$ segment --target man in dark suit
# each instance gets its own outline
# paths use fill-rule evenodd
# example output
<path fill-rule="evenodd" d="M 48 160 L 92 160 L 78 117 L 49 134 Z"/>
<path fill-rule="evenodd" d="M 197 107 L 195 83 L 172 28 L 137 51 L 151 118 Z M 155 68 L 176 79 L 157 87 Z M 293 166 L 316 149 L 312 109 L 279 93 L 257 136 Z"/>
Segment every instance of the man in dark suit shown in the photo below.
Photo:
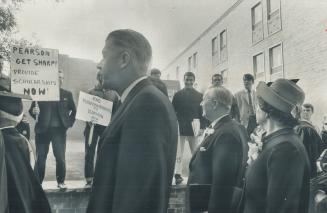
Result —
<path fill-rule="evenodd" d="M 234 187 L 242 188 L 242 180 L 244 176 L 247 158 L 248 147 L 247 143 L 249 138 L 244 127 L 234 120 L 229 115 L 232 104 L 233 95 L 223 87 L 211 87 L 206 92 L 203 99 L 202 106 L 204 116 L 212 123 L 204 132 L 204 139 L 192 157 L 190 164 L 190 172 L 188 182 L 190 189 L 190 199 L 191 212 L 196 212 L 197 210 L 208 211 L 209 213 L 228 212 L 236 212 L 237 207 L 236 203 L 233 203 Z M 199 191 L 200 187 L 193 188 L 192 184 L 208 185 L 211 186 L 211 190 L 204 189 Z M 198 193 L 203 190 L 207 192 L 207 194 Z"/>
<path fill-rule="evenodd" d="M 190 72 L 186 72 L 184 75 L 184 81 L 185 87 L 181 90 L 175 93 L 172 100 L 173 105 L 178 119 L 180 136 L 179 141 L 179 145 L 176 162 L 175 182 L 177 186 L 177 184 L 181 184 L 183 180 L 182 176 L 183 160 L 183 155 L 185 142 L 187 139 L 192 155 L 197 147 L 197 136 L 201 135 L 201 131 L 195 133 L 196 129 L 193 129 L 194 123 L 192 125 L 193 120 L 200 121 L 200 129 L 203 130 L 205 126 L 206 122 L 202 115 L 202 109 L 200 105 L 202 98 L 202 94 L 196 90 L 193 86 L 195 81 L 195 77 L 194 73 Z"/>
<path fill-rule="evenodd" d="M 63 73 L 59 71 L 60 97 L 60 101 L 42 102 L 37 103 L 33 102 L 29 110 L 30 115 L 34 118 L 38 117 L 35 127 L 35 139 L 37 154 L 36 173 L 39 177 L 40 182 L 42 183 L 44 178 L 47 155 L 48 154 L 50 142 L 52 142 L 52 147 L 56 161 L 56 177 L 58 185 L 58 188 L 63 189 L 67 188 L 64 182 L 66 173 L 65 157 L 66 143 L 66 133 L 67 129 L 73 126 L 75 120 L 76 110 L 72 94 L 71 92 L 61 88 L 64 78 Z"/>
<path fill-rule="evenodd" d="M 177 120 L 172 106 L 167 97 L 148 81 L 146 74 L 151 60 L 152 53 L 151 46 L 145 37 L 141 34 L 132 30 L 117 30 L 110 33 L 106 39 L 105 46 L 102 51 L 103 57 L 99 65 L 104 78 L 104 88 L 117 91 L 121 98 L 122 103 L 114 115 L 110 124 L 104 132 L 101 138 L 94 178 L 93 187 L 87 210 L 88 213 L 126 213 L 130 212 L 137 213 L 166 213 L 171 183 L 173 175 L 177 144 Z"/>

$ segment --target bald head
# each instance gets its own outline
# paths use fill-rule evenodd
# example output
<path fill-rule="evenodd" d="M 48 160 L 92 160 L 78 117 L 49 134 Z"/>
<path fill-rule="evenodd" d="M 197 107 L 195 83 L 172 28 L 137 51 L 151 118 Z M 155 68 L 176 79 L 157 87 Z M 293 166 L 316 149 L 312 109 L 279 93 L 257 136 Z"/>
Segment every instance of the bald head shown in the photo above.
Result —
<path fill-rule="evenodd" d="M 223 87 L 224 86 L 217 87 L 211 86 L 213 87 L 208 88 L 204 95 L 202 105 L 203 110 L 203 114 L 208 120 L 213 121 L 223 115 L 228 114 L 231 108 L 232 102 L 233 97 L 230 91 Z"/>

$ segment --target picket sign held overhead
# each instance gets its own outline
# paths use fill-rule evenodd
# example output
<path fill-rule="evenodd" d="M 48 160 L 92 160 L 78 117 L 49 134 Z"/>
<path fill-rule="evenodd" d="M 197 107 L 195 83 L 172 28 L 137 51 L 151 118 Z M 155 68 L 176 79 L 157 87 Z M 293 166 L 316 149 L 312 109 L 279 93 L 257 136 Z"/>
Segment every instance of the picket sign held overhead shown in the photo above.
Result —
<path fill-rule="evenodd" d="M 23 94 L 27 94 L 31 96 L 34 101 L 59 101 L 59 91 L 58 60 L 59 51 L 55 49 L 51 49 L 35 47 L 27 47 L 13 46 L 11 50 L 11 56 L 10 71 L 11 79 L 11 90 L 16 93 Z"/>

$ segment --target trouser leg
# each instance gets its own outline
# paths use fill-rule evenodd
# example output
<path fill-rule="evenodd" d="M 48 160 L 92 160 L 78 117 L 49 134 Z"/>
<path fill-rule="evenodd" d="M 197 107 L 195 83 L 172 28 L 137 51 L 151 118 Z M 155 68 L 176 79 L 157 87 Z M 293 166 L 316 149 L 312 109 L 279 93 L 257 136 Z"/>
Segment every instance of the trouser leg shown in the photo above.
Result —
<path fill-rule="evenodd" d="M 95 128 L 94 130 L 91 142 L 91 144 L 88 144 L 89 138 L 90 128 L 88 128 L 85 133 L 85 159 L 84 174 L 87 181 L 91 181 L 93 177 L 94 173 L 94 159 L 96 148 L 96 147 L 99 137 L 98 130 L 97 132 Z"/>
<path fill-rule="evenodd" d="M 186 137 L 184 136 L 179 136 L 179 141 L 177 150 L 176 163 L 176 172 L 174 173 L 179 174 L 181 175 L 182 173 L 183 163 L 182 165 L 183 160 L 183 156 L 185 143 Z"/>
<path fill-rule="evenodd" d="M 50 136 L 47 132 L 40 134 L 36 133 L 35 138 L 36 149 L 37 155 L 36 163 L 35 168 L 35 173 L 41 183 L 42 183 L 45 175 L 46 162 L 47 156 L 49 149 L 50 140 Z"/>
<path fill-rule="evenodd" d="M 65 179 L 66 171 L 65 159 L 66 141 L 66 130 L 61 128 L 53 131 L 52 136 L 52 143 L 53 153 L 55 157 L 56 161 L 56 178 L 58 183 L 64 183 Z"/>
<path fill-rule="evenodd" d="M 192 155 L 193 155 L 197 147 L 197 137 L 195 136 L 188 136 L 187 139 L 189 143 L 189 145 Z"/>

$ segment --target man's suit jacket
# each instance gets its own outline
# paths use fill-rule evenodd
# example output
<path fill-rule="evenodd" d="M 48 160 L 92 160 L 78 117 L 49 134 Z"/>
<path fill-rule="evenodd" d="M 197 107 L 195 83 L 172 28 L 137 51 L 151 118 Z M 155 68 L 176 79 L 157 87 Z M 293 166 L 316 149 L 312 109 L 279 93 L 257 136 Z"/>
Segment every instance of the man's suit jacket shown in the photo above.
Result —
<path fill-rule="evenodd" d="M 247 142 L 250 140 L 244 127 L 228 115 L 220 119 L 214 127 L 214 133 L 206 137 L 202 142 L 192 157 L 189 166 L 190 172 L 189 174 L 188 185 L 193 184 L 211 184 L 211 192 L 209 200 L 208 211 L 210 213 L 216 213 L 223 212 L 225 213 L 234 212 L 231 207 L 233 187 L 241 187 L 241 179 L 244 175 L 248 149 Z M 197 197 L 194 193 L 191 197 Z"/>
<path fill-rule="evenodd" d="M 57 106 L 59 116 L 64 129 L 66 129 L 73 126 L 74 122 L 75 122 L 76 108 L 74 102 L 73 97 L 71 92 L 63 89 L 61 87 L 60 92 L 60 101 L 55 101 L 47 102 L 43 101 L 39 102 L 38 103 L 40 109 L 40 113 L 38 117 L 38 121 L 35 126 L 35 132 L 37 133 L 41 133 L 46 132 L 48 128 L 51 120 L 51 110 L 53 105 Z M 33 102 L 29 110 L 30 115 L 34 118 L 35 118 L 35 116 L 32 112 L 35 105 L 35 102 Z"/>
<path fill-rule="evenodd" d="M 250 106 L 249 101 L 248 94 L 246 90 L 241 90 L 235 94 L 235 98 L 237 102 L 238 110 L 239 108 L 240 119 L 240 123 L 246 127 L 248 126 L 248 124 L 250 113 Z M 252 90 L 252 102 L 254 110 L 254 114 L 257 106 L 257 99 L 256 94 L 254 90 Z"/>
<path fill-rule="evenodd" d="M 167 97 L 146 79 L 138 83 L 127 96 L 125 100 L 114 115 L 110 124 L 106 129 L 100 139 L 99 154 L 95 171 L 93 187 L 87 210 L 88 213 L 127 213 L 131 212 L 136 213 L 166 213 L 167 209 L 171 182 L 173 176 L 177 145 L 177 120 L 172 105 Z"/>

